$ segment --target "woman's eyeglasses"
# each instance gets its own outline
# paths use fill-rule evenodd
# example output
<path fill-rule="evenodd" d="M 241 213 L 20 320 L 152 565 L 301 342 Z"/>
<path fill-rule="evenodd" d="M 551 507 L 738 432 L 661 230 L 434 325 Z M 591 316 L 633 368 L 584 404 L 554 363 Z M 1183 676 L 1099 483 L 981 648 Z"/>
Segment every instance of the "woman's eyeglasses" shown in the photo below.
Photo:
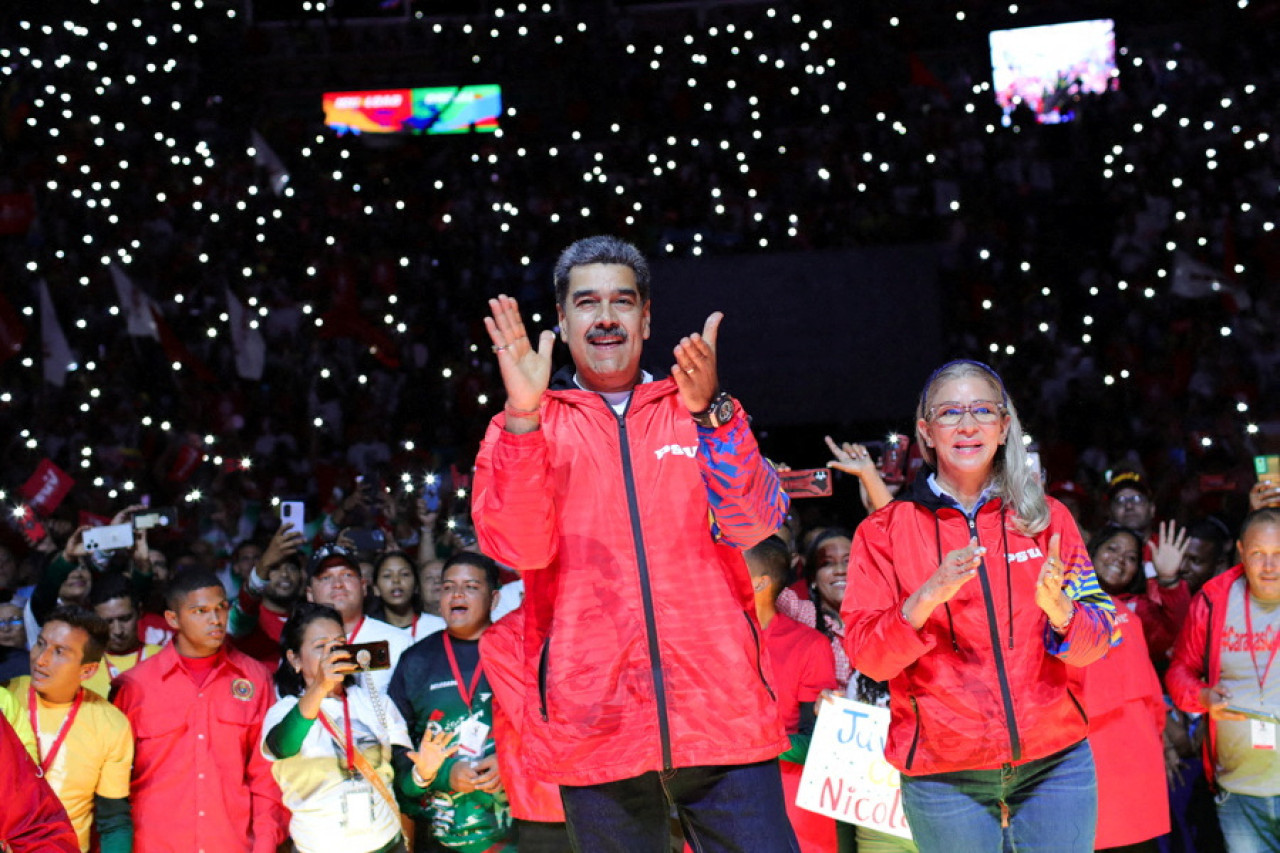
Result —
<path fill-rule="evenodd" d="M 1004 406 L 996 402 L 979 400 L 966 405 L 961 405 L 957 403 L 945 403 L 934 406 L 930 410 L 931 419 L 940 426 L 951 427 L 959 425 L 966 414 L 970 414 L 976 423 L 983 425 L 996 424 L 1007 412 Z"/>

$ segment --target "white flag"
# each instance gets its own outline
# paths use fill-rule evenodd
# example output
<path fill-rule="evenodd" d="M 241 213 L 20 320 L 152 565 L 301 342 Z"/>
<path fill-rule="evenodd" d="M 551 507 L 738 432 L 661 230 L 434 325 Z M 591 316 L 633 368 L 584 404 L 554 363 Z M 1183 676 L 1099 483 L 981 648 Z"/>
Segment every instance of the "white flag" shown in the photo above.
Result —
<path fill-rule="evenodd" d="M 117 293 L 121 309 L 126 315 L 128 335 L 136 337 L 150 337 L 158 341 L 160 336 L 152 311 L 153 307 L 158 308 L 154 300 L 137 287 L 117 264 L 112 263 L 109 268 Z"/>
<path fill-rule="evenodd" d="M 1206 298 L 1228 293 L 1235 301 L 1237 307 L 1241 310 L 1247 310 L 1251 305 L 1251 300 L 1247 292 L 1241 288 L 1236 288 L 1222 272 L 1196 260 L 1184 252 L 1178 250 L 1175 255 L 1172 291 L 1175 295 L 1190 299 Z"/>
<path fill-rule="evenodd" d="M 289 174 L 283 163 L 257 130 L 251 130 L 251 141 L 255 165 L 264 169 L 268 174 L 272 190 L 277 196 L 281 195 L 290 178 Z"/>
<path fill-rule="evenodd" d="M 41 325 L 44 380 L 60 388 L 65 385 L 66 374 L 75 362 L 67 340 L 58 321 L 46 282 L 42 278 L 39 282 L 39 290 L 41 310 Z"/>
<path fill-rule="evenodd" d="M 256 381 L 261 379 L 265 360 L 265 343 L 260 331 L 250 326 L 252 318 L 228 288 L 226 295 L 228 314 L 237 372 L 241 378 Z"/>

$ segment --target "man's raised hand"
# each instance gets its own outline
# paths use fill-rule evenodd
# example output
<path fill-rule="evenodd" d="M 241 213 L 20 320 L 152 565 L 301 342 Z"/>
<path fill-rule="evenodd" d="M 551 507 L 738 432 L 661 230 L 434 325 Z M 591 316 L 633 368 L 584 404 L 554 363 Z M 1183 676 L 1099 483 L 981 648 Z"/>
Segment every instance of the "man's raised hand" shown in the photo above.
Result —
<path fill-rule="evenodd" d="M 672 375 L 676 383 L 683 402 L 690 412 L 702 412 L 708 408 L 719 387 L 716 354 L 716 345 L 719 327 L 724 315 L 717 310 L 707 318 L 702 333 L 695 333 L 681 339 L 674 349 L 676 363 L 672 369 Z"/>
<path fill-rule="evenodd" d="M 537 412 L 541 399 L 549 384 L 555 335 L 549 330 L 541 332 L 536 351 L 527 334 L 515 299 L 503 294 L 489 301 L 491 315 L 483 320 L 492 342 L 492 348 L 497 357 L 507 397 L 507 406 L 522 412 Z"/>

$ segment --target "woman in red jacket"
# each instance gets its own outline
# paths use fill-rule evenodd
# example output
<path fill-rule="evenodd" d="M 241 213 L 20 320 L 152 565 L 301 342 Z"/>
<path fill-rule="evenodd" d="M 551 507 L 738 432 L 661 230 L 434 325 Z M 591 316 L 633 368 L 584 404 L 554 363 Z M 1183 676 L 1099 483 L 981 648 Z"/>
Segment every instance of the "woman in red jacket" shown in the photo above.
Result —
<path fill-rule="evenodd" d="M 1097 569 L 1099 584 L 1119 606 L 1116 618 L 1124 639 L 1107 657 L 1084 670 L 1083 704 L 1090 721 L 1089 741 L 1094 756 L 1098 783 L 1098 827 L 1095 845 L 1098 850 L 1122 848 L 1129 853 L 1158 850 L 1154 839 L 1170 830 L 1169 798 L 1164 759 L 1163 739 L 1166 711 L 1160 682 L 1150 657 L 1142 614 L 1146 597 L 1126 591 L 1141 574 L 1143 539 L 1139 532 L 1128 527 L 1106 526 L 1089 542 L 1089 552 Z"/>
<path fill-rule="evenodd" d="M 903 808 L 920 851 L 1001 851 L 1010 843 L 1018 850 L 1092 851 L 1097 811 L 1095 774 L 1087 740 L 1087 722 L 1078 700 L 1079 667 L 1101 658 L 1111 646 L 1115 612 L 1109 598 L 1100 590 L 1077 527 L 1065 507 L 1044 495 L 1027 460 L 1017 413 L 996 371 L 976 361 L 948 362 L 928 379 L 918 405 L 916 435 L 927 465 L 900 498 L 865 520 L 855 533 L 844 605 L 845 641 L 853 667 L 872 678 L 889 681 L 891 722 L 885 758 L 902 772 Z"/>

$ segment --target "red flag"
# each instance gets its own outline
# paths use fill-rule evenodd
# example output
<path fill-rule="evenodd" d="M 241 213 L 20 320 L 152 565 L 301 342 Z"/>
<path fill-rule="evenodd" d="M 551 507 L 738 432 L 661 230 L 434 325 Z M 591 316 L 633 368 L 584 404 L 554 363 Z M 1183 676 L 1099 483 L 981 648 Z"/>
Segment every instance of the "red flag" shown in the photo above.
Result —
<path fill-rule="evenodd" d="M 198 358 L 187 348 L 168 324 L 161 313 L 158 306 L 152 303 L 150 310 L 159 336 L 159 341 L 167 356 L 171 361 L 190 368 L 198 380 L 204 383 L 215 385 L 219 382 L 218 377 Z"/>
<path fill-rule="evenodd" d="M 28 193 L 19 194 L 0 194 L 0 234 L 9 235 L 27 234 L 35 218 L 35 200 L 33 195 Z"/>
<path fill-rule="evenodd" d="M 911 85 L 934 89 L 949 98 L 951 93 L 947 87 L 924 63 L 917 54 L 913 52 L 908 55 L 909 71 L 909 81 Z"/>
<path fill-rule="evenodd" d="M 388 334 L 353 311 L 345 310 L 331 309 L 322 316 L 322 325 L 319 331 L 319 337 L 326 339 L 345 337 L 353 338 L 369 346 L 370 353 L 388 368 L 395 369 L 400 366 L 400 360 L 396 352 L 395 344 Z"/>
<path fill-rule="evenodd" d="M 458 489 L 470 489 L 472 480 L 472 473 L 462 474 L 456 466 L 451 463 L 450 470 L 450 477 L 453 488 Z"/>
<path fill-rule="evenodd" d="M 97 514 L 82 510 L 78 512 L 77 526 L 82 526 L 97 527 L 109 525 L 111 521 L 110 517 Z"/>
<path fill-rule="evenodd" d="M 186 483 L 206 457 L 197 434 L 189 434 L 186 440 L 178 450 L 168 471 L 166 477 L 169 482 L 176 483 Z"/>
<path fill-rule="evenodd" d="M 35 472 L 19 490 L 20 495 L 35 512 L 43 516 L 49 516 L 60 504 L 74 485 L 74 479 L 62 470 L 49 459 L 45 458 L 39 464 Z"/>
<path fill-rule="evenodd" d="M 0 293 L 0 366 L 20 352 L 26 338 L 27 330 L 11 303 Z"/>

